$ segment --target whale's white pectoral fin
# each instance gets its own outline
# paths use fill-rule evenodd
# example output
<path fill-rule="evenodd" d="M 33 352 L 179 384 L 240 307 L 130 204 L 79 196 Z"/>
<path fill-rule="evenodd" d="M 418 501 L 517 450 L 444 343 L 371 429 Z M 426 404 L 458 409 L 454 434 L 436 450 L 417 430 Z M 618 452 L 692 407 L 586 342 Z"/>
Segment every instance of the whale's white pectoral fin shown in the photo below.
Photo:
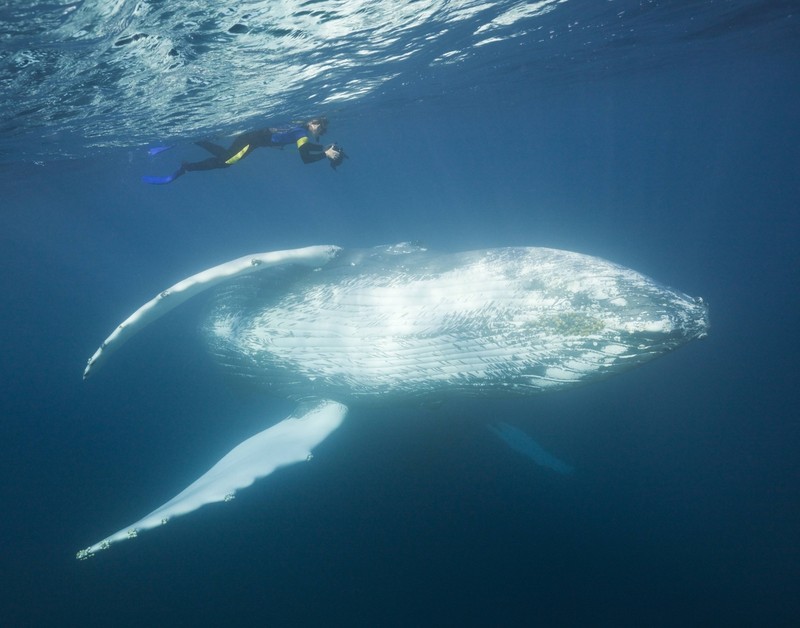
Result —
<path fill-rule="evenodd" d="M 185 279 L 165 290 L 142 306 L 118 326 L 101 345 L 88 361 L 83 375 L 84 380 L 93 369 L 97 368 L 100 362 L 142 328 L 173 309 L 195 295 L 233 277 L 239 277 L 268 267 L 291 264 L 299 264 L 313 268 L 323 266 L 333 258 L 342 249 L 332 245 L 321 245 L 296 249 L 261 253 L 246 256 L 212 267 Z"/>
<path fill-rule="evenodd" d="M 520 430 L 503 422 L 487 427 L 510 447 L 526 456 L 538 464 L 551 469 L 559 473 L 568 474 L 573 472 L 573 467 L 557 458 L 548 452 L 528 435 Z"/>
<path fill-rule="evenodd" d="M 312 450 L 339 426 L 347 413 L 347 407 L 337 402 L 326 400 L 318 403 L 301 414 L 293 415 L 240 443 L 203 475 L 176 496 L 140 520 L 122 529 L 99 542 L 77 553 L 77 559 L 86 559 L 98 551 L 108 548 L 111 543 L 135 537 L 139 532 L 165 524 L 172 517 L 188 513 L 206 504 L 231 500 L 237 490 L 251 485 L 255 480 L 267 476 L 280 467 L 310 459 Z"/>

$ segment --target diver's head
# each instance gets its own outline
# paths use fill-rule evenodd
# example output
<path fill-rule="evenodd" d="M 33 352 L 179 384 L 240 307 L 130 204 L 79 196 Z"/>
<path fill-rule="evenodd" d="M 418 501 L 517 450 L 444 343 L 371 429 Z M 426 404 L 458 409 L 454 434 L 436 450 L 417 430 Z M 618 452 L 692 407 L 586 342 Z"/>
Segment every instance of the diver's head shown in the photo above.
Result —
<path fill-rule="evenodd" d="M 312 119 L 306 123 L 306 127 L 311 134 L 317 138 L 318 138 L 326 133 L 328 125 L 328 121 L 326 117 L 320 117 Z"/>

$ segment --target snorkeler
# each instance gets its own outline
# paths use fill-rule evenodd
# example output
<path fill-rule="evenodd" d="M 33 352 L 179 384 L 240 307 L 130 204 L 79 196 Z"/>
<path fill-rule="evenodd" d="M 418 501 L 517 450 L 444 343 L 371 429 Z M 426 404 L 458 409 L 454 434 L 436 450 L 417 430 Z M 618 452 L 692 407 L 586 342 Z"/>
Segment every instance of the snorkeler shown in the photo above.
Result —
<path fill-rule="evenodd" d="M 303 163 L 311 163 L 327 158 L 332 168 L 336 169 L 347 157 L 342 148 L 333 143 L 327 147 L 311 142 L 311 136 L 316 140 L 326 133 L 328 123 L 326 117 L 318 117 L 305 123 L 283 128 L 266 128 L 241 134 L 235 137 L 230 147 L 226 149 L 221 146 L 205 141 L 195 143 L 214 156 L 198 162 L 184 162 L 179 169 L 170 175 L 161 177 L 155 176 L 143 176 L 142 181 L 152 184 L 165 184 L 173 181 L 187 172 L 227 168 L 241 160 L 260 147 L 282 147 L 293 143 L 297 145 Z M 161 151 L 151 149 L 151 155 Z"/>

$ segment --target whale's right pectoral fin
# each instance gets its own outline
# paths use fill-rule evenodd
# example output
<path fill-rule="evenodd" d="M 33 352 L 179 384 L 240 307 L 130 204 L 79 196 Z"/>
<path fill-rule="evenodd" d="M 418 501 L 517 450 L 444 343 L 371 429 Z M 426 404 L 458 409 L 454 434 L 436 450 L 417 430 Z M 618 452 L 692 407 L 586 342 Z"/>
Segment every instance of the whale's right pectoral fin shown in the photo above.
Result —
<path fill-rule="evenodd" d="M 280 467 L 310 459 L 312 450 L 339 426 L 347 413 L 347 407 L 339 403 L 326 400 L 291 416 L 237 445 L 208 471 L 176 496 L 140 520 L 122 529 L 99 542 L 77 553 L 77 559 L 86 559 L 98 551 L 108 548 L 111 543 L 135 537 L 140 531 L 166 524 L 172 517 L 188 513 L 206 504 L 231 500 L 237 490 L 251 485 L 255 480 L 268 475 Z"/>

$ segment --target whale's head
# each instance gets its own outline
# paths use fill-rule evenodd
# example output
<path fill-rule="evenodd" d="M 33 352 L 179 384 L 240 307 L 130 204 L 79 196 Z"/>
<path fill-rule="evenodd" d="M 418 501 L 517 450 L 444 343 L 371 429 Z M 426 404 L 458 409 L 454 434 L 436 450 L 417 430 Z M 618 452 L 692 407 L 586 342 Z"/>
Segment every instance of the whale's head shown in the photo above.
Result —
<path fill-rule="evenodd" d="M 639 274 L 637 280 L 632 284 L 623 283 L 617 296 L 607 300 L 604 320 L 607 326 L 604 333 L 611 343 L 606 349 L 617 343 L 625 349 L 624 353 L 637 363 L 673 350 L 694 339 L 705 337 L 709 329 L 708 307 L 702 298 L 696 298 L 664 286 Z"/>
<path fill-rule="evenodd" d="M 708 307 L 704 301 L 667 287 L 640 273 L 596 257 L 550 249 L 528 249 L 509 265 L 507 272 L 517 286 L 517 298 L 525 304 L 514 319 L 520 331 L 518 342 L 527 348 L 521 361 L 526 363 L 531 385 L 542 389 L 599 378 L 627 369 L 673 350 L 691 340 L 707 335 L 709 326 Z"/>

